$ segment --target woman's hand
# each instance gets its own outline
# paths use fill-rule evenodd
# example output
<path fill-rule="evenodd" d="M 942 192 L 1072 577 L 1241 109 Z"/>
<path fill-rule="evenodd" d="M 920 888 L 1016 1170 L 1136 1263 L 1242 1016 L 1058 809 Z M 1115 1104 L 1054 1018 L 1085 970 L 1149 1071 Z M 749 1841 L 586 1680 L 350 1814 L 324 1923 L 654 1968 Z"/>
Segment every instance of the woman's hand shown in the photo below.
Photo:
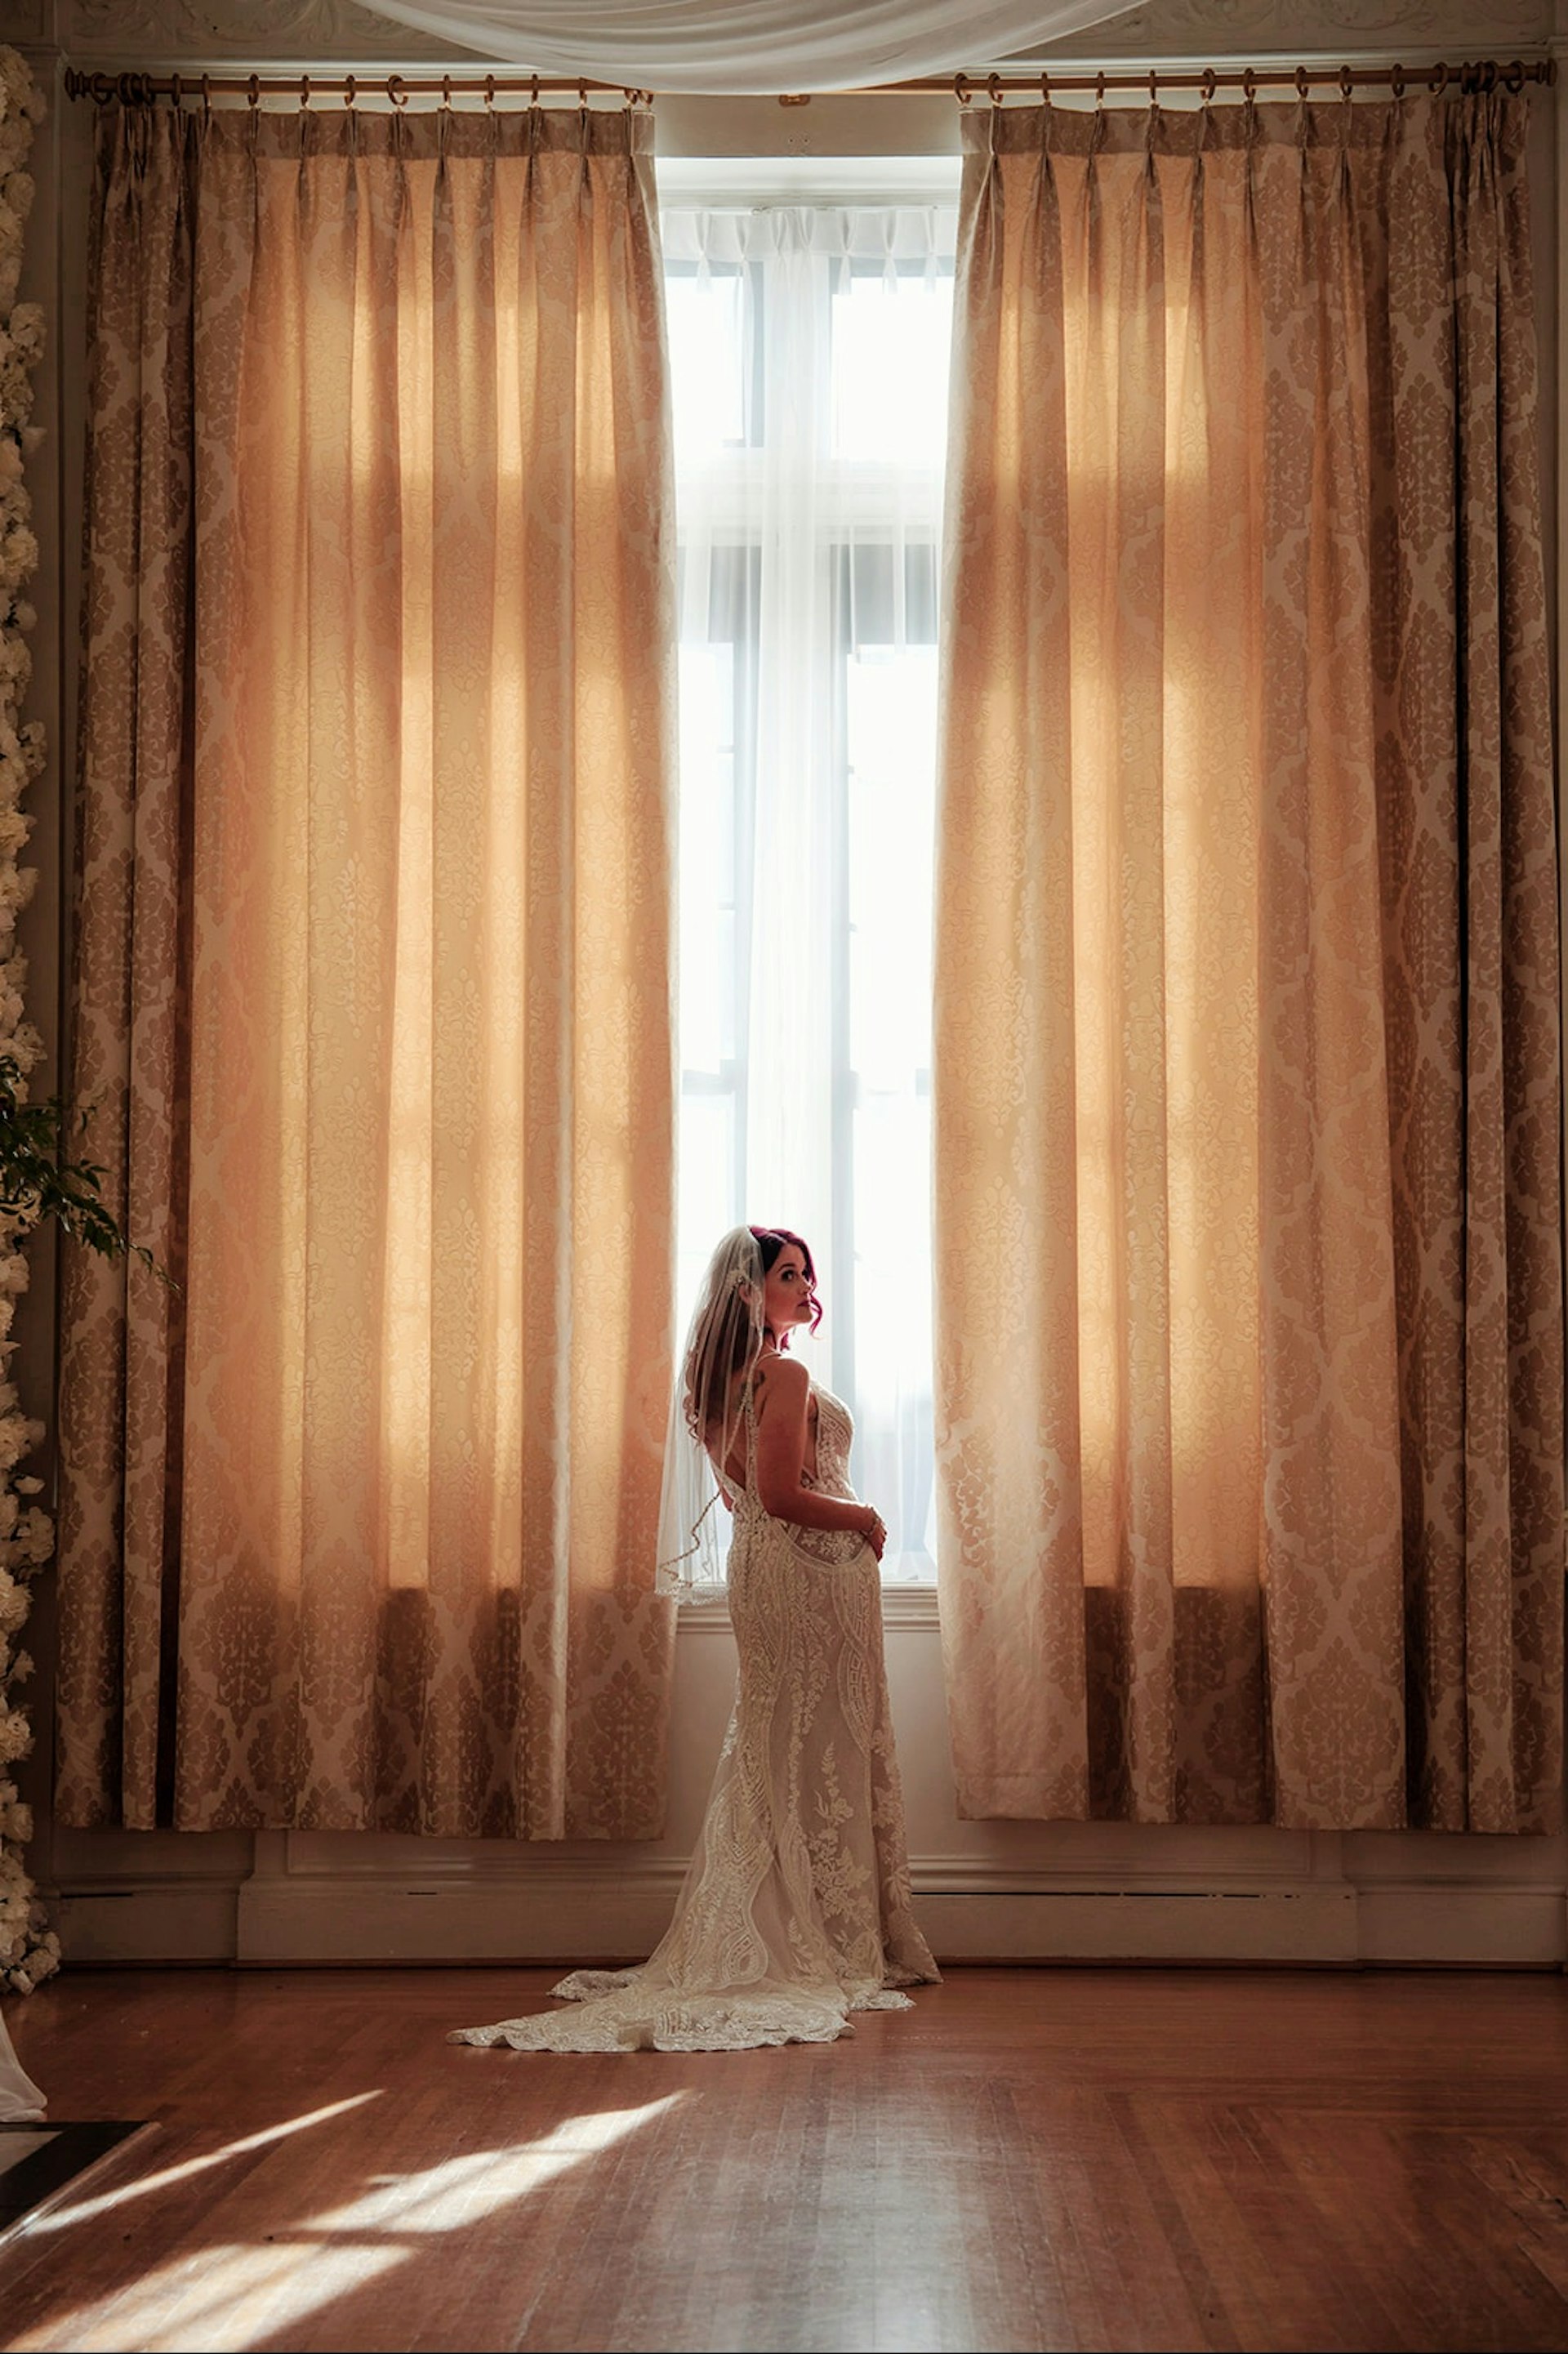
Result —
<path fill-rule="evenodd" d="M 864 1540 L 871 1548 L 878 1561 L 882 1559 L 886 1541 L 886 1528 L 880 1515 L 869 1505 L 864 1507 L 865 1522 L 863 1532 Z"/>

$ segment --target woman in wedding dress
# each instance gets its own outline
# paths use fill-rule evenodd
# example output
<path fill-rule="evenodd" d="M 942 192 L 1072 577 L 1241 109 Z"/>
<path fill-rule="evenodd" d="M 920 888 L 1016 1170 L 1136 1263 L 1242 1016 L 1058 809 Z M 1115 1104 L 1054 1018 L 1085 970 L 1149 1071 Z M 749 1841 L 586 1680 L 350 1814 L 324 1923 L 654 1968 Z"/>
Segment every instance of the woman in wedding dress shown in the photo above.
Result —
<path fill-rule="evenodd" d="M 574 1973 L 553 1989 L 573 2008 L 457 2031 L 451 2041 L 560 2052 L 733 2050 L 839 2037 L 855 2009 L 907 2008 L 903 1988 L 939 1975 L 912 1914 L 903 1811 L 883 1656 L 879 1563 L 886 1531 L 874 1508 L 856 1500 L 847 1476 L 853 1426 L 847 1409 L 788 1354 L 792 1332 L 820 1320 L 810 1251 L 795 1234 L 742 1225 L 723 1237 L 710 1262 L 676 1382 L 666 1448 L 661 1517 L 660 1584 L 669 1592 L 711 1592 L 719 1575 L 715 1508 L 721 1500 L 733 1516 L 726 1586 L 738 1657 L 738 1691 L 700 1837 L 665 1938 L 639 1970 Z"/>

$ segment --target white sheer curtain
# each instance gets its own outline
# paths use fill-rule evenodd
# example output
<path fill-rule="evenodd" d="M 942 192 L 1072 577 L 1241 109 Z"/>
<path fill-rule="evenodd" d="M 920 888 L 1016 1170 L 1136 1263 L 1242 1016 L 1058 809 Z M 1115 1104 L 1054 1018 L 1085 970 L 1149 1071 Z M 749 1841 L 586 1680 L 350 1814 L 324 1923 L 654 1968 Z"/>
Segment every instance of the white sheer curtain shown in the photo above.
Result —
<path fill-rule="evenodd" d="M 925 1582 L 933 1576 L 929 1205 L 930 924 L 939 544 L 955 216 L 949 205 L 784 204 L 739 209 L 666 204 L 662 217 L 674 416 L 681 579 L 681 1290 L 689 1301 L 716 1234 L 738 1220 L 791 1225 L 810 1242 L 828 1312 L 821 1335 L 801 1352 L 856 1416 L 855 1479 L 889 1522 L 885 1577 Z"/>
<path fill-rule="evenodd" d="M 590 10 L 582 0 L 366 0 L 374 14 L 541 72 L 579 74 L 667 91 L 730 93 L 825 90 L 862 86 L 886 79 L 976 69 L 1125 13 L 1135 0 L 969 0 L 961 11 L 946 0 L 598 0 Z"/>

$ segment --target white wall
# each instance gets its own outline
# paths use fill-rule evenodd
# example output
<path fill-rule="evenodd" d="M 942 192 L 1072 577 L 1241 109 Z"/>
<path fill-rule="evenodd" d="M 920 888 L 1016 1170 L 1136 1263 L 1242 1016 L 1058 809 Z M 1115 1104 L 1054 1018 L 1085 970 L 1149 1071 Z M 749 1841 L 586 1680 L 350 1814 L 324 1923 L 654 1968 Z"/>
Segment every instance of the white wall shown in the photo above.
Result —
<path fill-rule="evenodd" d="M 892 1599 L 887 1648 L 920 1912 L 939 1954 L 949 1958 L 1139 1957 L 1561 1965 L 1568 1952 L 1568 1841 L 959 1821 L 954 1808 L 937 1628 L 929 1596 Z M 33 1631 L 39 1747 L 27 1778 L 40 1820 L 33 1867 L 52 1896 L 70 1960 L 625 1959 L 644 1953 L 663 1926 L 701 1813 L 734 1683 L 734 1643 L 722 1615 L 690 1613 L 679 1634 L 669 1831 L 657 1845 L 541 1847 L 364 1835 L 79 1832 L 52 1823 L 48 1806 L 50 1616 L 47 1579 Z M 58 1041 L 61 856 L 72 750 L 79 547 L 86 196 L 91 109 L 58 94 L 35 156 L 39 190 L 25 291 L 47 304 L 51 331 L 38 415 L 56 429 L 34 472 L 44 558 L 36 710 L 48 720 L 53 757 L 34 794 L 40 892 L 28 920 L 34 1013 L 52 1048 Z M 662 101 L 659 140 L 664 152 L 932 153 L 956 146 L 956 112 L 948 101 L 821 101 L 786 112 L 771 101 Z M 1542 454 L 1550 519 L 1558 514 L 1558 207 L 1554 106 L 1541 101 L 1532 136 L 1545 408 Z M 23 1382 L 30 1410 L 48 1414 L 54 1363 L 51 1269 L 40 1252 L 23 1334 Z M 58 56 L 39 46 L 35 67 L 53 85 Z"/>

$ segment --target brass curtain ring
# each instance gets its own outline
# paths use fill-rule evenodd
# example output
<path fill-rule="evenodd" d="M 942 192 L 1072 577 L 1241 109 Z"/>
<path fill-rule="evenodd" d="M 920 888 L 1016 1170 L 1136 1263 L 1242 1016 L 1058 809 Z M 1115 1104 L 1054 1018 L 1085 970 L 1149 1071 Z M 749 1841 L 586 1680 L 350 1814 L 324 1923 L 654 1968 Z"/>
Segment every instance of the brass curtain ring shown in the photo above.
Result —
<path fill-rule="evenodd" d="M 1041 76 L 1042 104 L 1050 108 L 1053 104 L 1048 72 L 1043 70 Z"/>
<path fill-rule="evenodd" d="M 356 78 L 351 73 L 346 77 L 344 101 L 345 111 L 352 111 L 355 103 L 356 96 Z"/>
<path fill-rule="evenodd" d="M 967 77 L 960 71 L 955 75 L 954 83 L 955 95 L 960 106 L 968 107 L 971 101 L 971 93 Z"/>
<path fill-rule="evenodd" d="M 987 85 L 988 95 L 993 107 L 1002 106 L 1004 94 L 1001 86 L 1000 75 L 993 70 L 988 77 Z"/>
<path fill-rule="evenodd" d="M 1404 94 L 1406 84 L 1404 70 L 1402 64 L 1396 62 L 1390 71 L 1390 86 L 1392 93 L 1395 100 L 1402 100 Z"/>
<path fill-rule="evenodd" d="M 260 80 L 257 73 L 253 72 L 248 78 L 247 89 L 248 101 L 251 110 L 260 109 Z M 206 87 L 207 79 L 204 75 L 204 91 Z"/>
<path fill-rule="evenodd" d="M 300 86 L 300 110 L 302 113 L 309 110 L 311 91 L 311 78 L 308 72 L 302 72 Z"/>
<path fill-rule="evenodd" d="M 393 108 L 400 110 L 407 107 L 408 101 L 407 92 L 403 88 L 403 77 L 396 72 L 388 74 L 387 87 L 387 97 Z"/>

